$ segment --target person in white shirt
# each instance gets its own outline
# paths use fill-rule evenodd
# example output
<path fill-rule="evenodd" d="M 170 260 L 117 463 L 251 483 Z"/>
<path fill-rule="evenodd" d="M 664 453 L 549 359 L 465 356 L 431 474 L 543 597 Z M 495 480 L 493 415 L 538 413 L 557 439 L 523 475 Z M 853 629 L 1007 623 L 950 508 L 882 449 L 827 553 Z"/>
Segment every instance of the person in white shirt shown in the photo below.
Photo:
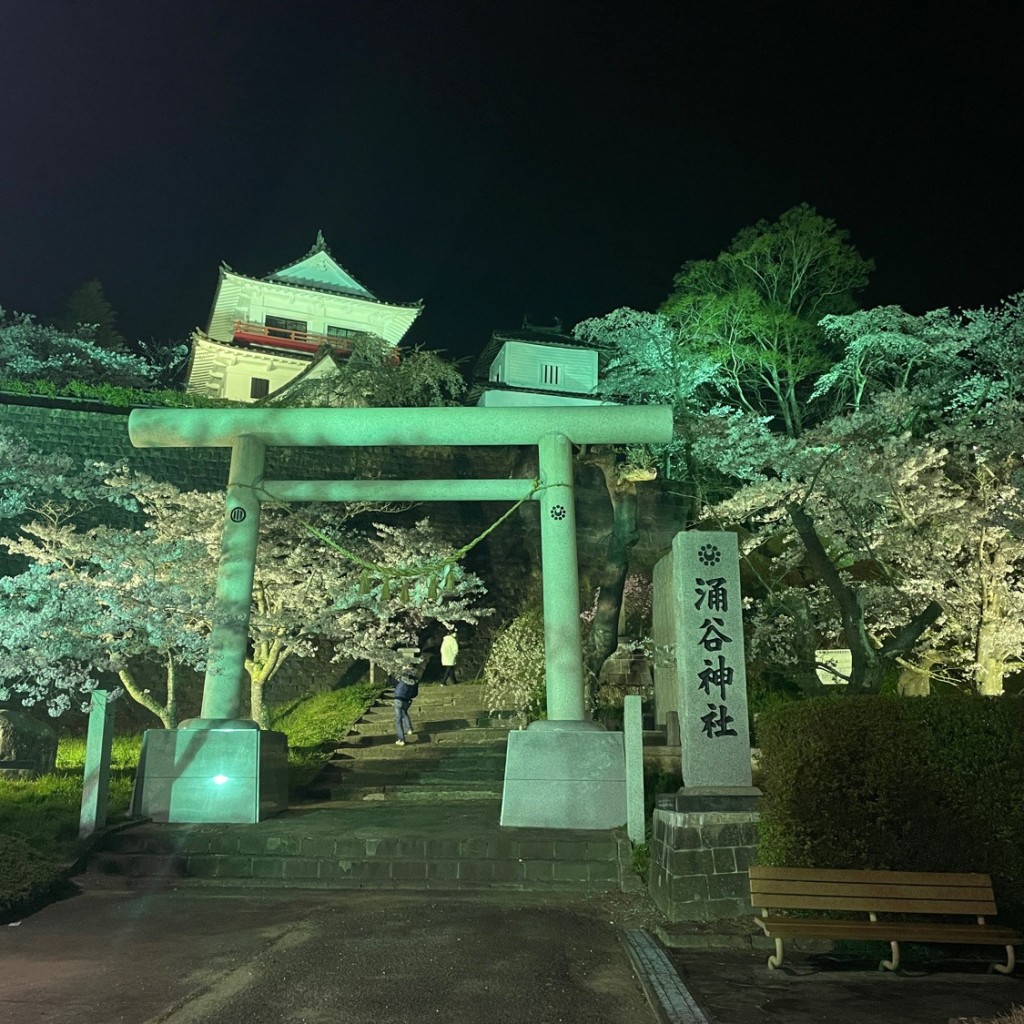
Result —
<path fill-rule="evenodd" d="M 449 630 L 442 641 L 440 650 L 441 662 L 444 672 L 442 680 L 440 685 L 445 686 L 450 681 L 453 685 L 457 683 L 455 668 L 459 650 L 457 636 L 454 630 Z"/>

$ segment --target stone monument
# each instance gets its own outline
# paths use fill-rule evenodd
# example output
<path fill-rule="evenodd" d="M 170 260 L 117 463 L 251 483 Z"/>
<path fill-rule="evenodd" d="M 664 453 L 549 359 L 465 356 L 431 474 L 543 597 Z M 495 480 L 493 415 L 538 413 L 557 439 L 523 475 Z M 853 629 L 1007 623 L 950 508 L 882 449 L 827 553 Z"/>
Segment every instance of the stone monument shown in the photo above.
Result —
<path fill-rule="evenodd" d="M 685 531 L 675 536 L 671 551 L 655 567 L 656 687 L 659 721 L 664 721 L 668 710 L 678 711 L 682 786 L 676 793 L 660 796 L 654 813 L 650 887 L 655 903 L 672 920 L 708 920 L 750 913 L 746 869 L 756 852 L 759 791 L 752 786 L 738 547 L 736 536 L 731 532 Z"/>

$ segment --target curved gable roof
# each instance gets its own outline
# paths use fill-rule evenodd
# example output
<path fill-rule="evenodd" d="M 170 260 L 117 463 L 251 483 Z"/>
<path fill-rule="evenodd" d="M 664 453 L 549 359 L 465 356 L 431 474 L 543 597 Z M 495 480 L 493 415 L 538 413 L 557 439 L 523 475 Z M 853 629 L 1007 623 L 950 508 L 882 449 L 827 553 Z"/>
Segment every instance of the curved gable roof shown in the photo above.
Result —
<path fill-rule="evenodd" d="M 304 257 L 265 276 L 263 280 L 307 288 L 311 288 L 378 301 L 375 296 L 334 260 L 321 232 L 318 232 L 316 243 Z"/>

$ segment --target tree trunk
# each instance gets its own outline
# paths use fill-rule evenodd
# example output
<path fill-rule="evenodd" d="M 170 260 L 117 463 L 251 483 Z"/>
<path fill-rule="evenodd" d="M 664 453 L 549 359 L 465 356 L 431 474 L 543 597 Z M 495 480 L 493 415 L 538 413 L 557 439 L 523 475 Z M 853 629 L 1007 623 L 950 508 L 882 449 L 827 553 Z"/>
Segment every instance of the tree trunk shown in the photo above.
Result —
<path fill-rule="evenodd" d="M 246 660 L 245 667 L 250 677 L 250 712 L 252 720 L 263 730 L 269 729 L 269 723 L 265 701 L 265 687 L 277 673 L 290 652 L 279 639 L 267 644 L 261 644 L 252 661 Z"/>
<path fill-rule="evenodd" d="M 790 504 L 787 509 L 812 565 L 828 587 L 839 608 L 844 636 L 851 651 L 852 667 L 848 693 L 879 692 L 884 682 L 886 671 L 897 655 L 910 651 L 920 637 L 942 613 L 942 607 L 933 601 L 918 615 L 899 631 L 879 647 L 875 646 L 867 630 L 862 603 L 862 593 L 846 584 L 828 555 L 811 519 L 800 505 Z"/>
<path fill-rule="evenodd" d="M 176 668 L 173 657 L 168 651 L 166 666 L 166 708 L 168 719 L 176 724 L 177 720 Z"/>
<path fill-rule="evenodd" d="M 584 654 L 584 666 L 591 691 L 595 692 L 601 668 L 618 647 L 618 627 L 625 581 L 629 570 L 630 552 L 638 540 L 637 521 L 637 494 L 635 482 L 621 477 L 617 471 L 617 460 L 614 452 L 590 452 L 586 460 L 601 469 L 612 506 L 612 528 L 600 577 L 597 604 Z"/>
<path fill-rule="evenodd" d="M 820 696 L 825 689 L 817 674 L 815 662 L 816 645 L 813 618 L 805 591 L 793 589 L 781 603 L 797 625 L 796 632 L 799 639 L 798 662 L 792 673 L 792 681 L 799 689 L 804 696 Z"/>
<path fill-rule="evenodd" d="M 1006 665 L 1005 649 L 1001 639 L 1001 632 L 1006 613 L 1000 582 L 994 571 L 992 555 L 987 551 L 987 532 L 983 528 L 978 547 L 978 560 L 981 577 L 981 589 L 979 607 L 979 619 L 975 649 L 974 685 L 978 693 L 988 696 L 997 696 L 1003 694 Z"/>
<path fill-rule="evenodd" d="M 117 671 L 118 676 L 126 691 L 133 700 L 158 718 L 165 729 L 174 729 L 177 723 L 172 709 L 161 705 L 146 691 L 140 689 L 128 670 L 122 668 Z"/>
<path fill-rule="evenodd" d="M 976 643 L 975 656 L 974 684 L 978 693 L 987 696 L 998 696 L 1004 692 L 1004 679 L 1006 664 L 1002 649 L 1000 633 L 1000 624 L 1005 614 L 1000 601 L 987 591 L 982 603 Z"/>

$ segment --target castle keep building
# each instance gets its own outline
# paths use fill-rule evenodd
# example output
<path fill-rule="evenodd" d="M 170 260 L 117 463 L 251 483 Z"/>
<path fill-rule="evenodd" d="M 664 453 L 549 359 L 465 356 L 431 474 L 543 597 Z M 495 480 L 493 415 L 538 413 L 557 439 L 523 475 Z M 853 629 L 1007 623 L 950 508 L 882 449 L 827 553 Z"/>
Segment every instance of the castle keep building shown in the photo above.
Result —
<path fill-rule="evenodd" d="M 365 335 L 376 335 L 396 347 L 421 311 L 422 303 L 394 304 L 381 301 L 334 260 L 320 232 L 314 245 L 304 257 L 261 278 L 246 277 L 223 263 L 207 329 L 195 331 L 186 387 L 189 392 L 238 401 L 253 401 L 279 389 L 308 368 L 315 354 L 326 345 L 343 357 L 350 349 L 353 340 Z"/>

